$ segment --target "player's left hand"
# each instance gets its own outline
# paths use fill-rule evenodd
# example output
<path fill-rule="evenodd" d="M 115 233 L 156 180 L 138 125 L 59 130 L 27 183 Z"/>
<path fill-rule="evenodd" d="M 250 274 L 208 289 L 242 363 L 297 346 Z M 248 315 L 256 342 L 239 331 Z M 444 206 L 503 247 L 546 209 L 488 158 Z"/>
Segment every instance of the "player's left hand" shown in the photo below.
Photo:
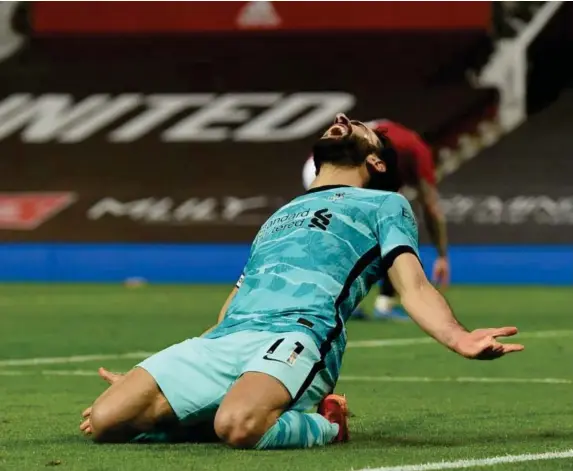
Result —
<path fill-rule="evenodd" d="M 447 257 L 438 257 L 434 263 L 432 277 L 433 283 L 439 286 L 444 288 L 448 286 L 450 281 L 450 266 L 449 261 Z"/>
<path fill-rule="evenodd" d="M 500 328 L 493 328 L 477 329 L 471 332 L 465 333 L 456 343 L 453 349 L 459 354 L 469 359 L 484 360 L 492 360 L 503 356 L 510 353 L 522 351 L 525 347 L 520 344 L 502 344 L 496 338 L 503 337 L 512 336 L 518 333 L 517 327 L 502 327 Z"/>
<path fill-rule="evenodd" d="M 101 366 L 98 370 L 99 376 L 103 379 L 109 384 L 112 385 L 122 379 L 124 375 L 117 373 L 113 373 L 106 369 Z M 83 419 L 80 425 L 80 429 L 84 434 L 89 435 L 92 433 L 90 419 L 92 407 L 90 406 L 82 412 Z"/>
<path fill-rule="evenodd" d="M 112 385 L 123 378 L 125 374 L 118 373 L 114 373 L 102 367 L 98 368 L 98 373 L 101 378 L 105 380 L 108 384 Z"/>

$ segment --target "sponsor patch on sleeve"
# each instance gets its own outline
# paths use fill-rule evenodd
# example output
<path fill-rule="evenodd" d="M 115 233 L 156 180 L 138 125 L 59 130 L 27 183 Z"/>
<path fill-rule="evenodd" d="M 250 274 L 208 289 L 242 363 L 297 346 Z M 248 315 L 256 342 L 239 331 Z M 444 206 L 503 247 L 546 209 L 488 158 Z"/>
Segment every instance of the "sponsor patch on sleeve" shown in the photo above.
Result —
<path fill-rule="evenodd" d="M 243 273 L 238 280 L 235 287 L 240 288 L 243 283 L 244 279 L 245 279 L 245 275 Z"/>

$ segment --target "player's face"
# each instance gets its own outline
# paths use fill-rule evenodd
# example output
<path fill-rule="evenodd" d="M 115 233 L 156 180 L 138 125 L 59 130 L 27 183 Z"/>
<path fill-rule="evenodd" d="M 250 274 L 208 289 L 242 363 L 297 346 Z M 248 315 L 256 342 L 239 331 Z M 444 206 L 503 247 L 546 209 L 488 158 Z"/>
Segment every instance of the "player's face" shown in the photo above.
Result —
<path fill-rule="evenodd" d="M 338 114 L 333 123 L 326 131 L 313 149 L 314 153 L 315 164 L 324 162 L 349 161 L 363 165 L 369 177 L 365 187 L 373 189 L 391 191 L 397 191 L 400 185 L 397 170 L 396 160 L 389 154 L 385 156 L 385 162 L 381 158 L 383 145 L 374 131 L 367 125 L 359 121 L 351 120 L 343 114 Z"/>
<path fill-rule="evenodd" d="M 338 114 L 335 119 L 333 124 L 329 127 L 313 148 L 315 158 L 315 162 L 344 162 L 348 163 L 353 162 L 357 164 L 362 163 L 369 155 L 379 155 L 382 145 L 375 133 L 367 126 L 359 121 L 351 121 L 345 114 Z"/>
<path fill-rule="evenodd" d="M 360 144 L 360 146 L 366 149 L 380 149 L 381 145 L 379 140 L 374 131 L 365 124 L 356 120 L 351 120 L 345 115 L 341 113 L 336 115 L 334 122 L 323 135 L 321 139 L 351 139 Z"/>

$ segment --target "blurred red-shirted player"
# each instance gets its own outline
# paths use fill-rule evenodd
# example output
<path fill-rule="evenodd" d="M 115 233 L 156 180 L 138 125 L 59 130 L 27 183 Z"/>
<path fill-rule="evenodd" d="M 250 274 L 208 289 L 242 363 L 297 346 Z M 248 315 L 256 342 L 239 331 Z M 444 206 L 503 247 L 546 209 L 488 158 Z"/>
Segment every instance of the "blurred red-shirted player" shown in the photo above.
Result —
<path fill-rule="evenodd" d="M 447 251 L 447 233 L 445 219 L 439 204 L 439 197 L 436 184 L 435 168 L 431 148 L 417 133 L 395 122 L 388 120 L 377 120 L 366 123 L 374 129 L 384 129 L 391 141 L 397 153 L 400 176 L 403 188 L 408 187 L 414 188 L 417 192 L 417 201 L 421 206 L 425 224 L 429 235 L 437 250 L 438 256 L 433 267 L 433 282 L 445 287 L 449 282 L 450 269 Z M 396 302 L 394 289 L 389 282 L 381 284 L 380 293 L 375 302 L 374 312 L 376 317 L 385 319 L 390 318 L 406 318 L 400 309 L 395 309 Z M 305 188 L 309 187 L 316 175 L 312 155 L 307 161 L 303 170 L 303 181 Z M 356 311 L 356 317 L 364 317 L 363 311 Z"/>

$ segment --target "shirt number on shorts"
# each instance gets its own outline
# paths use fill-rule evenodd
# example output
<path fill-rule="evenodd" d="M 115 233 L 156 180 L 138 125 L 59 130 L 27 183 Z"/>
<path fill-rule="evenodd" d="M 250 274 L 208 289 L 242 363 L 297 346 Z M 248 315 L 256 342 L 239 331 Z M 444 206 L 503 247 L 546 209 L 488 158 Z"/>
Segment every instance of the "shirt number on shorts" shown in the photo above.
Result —
<path fill-rule="evenodd" d="M 303 351 L 305 347 L 299 341 L 295 342 L 293 346 L 290 347 L 286 345 L 281 346 L 285 340 L 284 338 L 277 340 L 267 351 L 263 358 L 263 359 L 271 361 L 276 361 L 293 365 L 296 361 L 298 357 Z"/>

